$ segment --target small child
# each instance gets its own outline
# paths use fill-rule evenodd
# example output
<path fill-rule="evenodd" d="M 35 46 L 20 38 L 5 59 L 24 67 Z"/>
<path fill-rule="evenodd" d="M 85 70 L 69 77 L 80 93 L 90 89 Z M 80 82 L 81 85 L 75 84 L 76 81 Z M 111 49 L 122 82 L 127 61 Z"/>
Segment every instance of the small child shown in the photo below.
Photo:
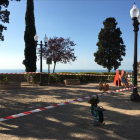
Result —
<path fill-rule="evenodd" d="M 122 70 L 121 75 L 120 74 L 119 78 L 123 84 L 124 87 L 126 88 L 130 87 L 128 86 L 133 84 L 128 83 L 127 79 L 124 75 L 125 72 Z"/>

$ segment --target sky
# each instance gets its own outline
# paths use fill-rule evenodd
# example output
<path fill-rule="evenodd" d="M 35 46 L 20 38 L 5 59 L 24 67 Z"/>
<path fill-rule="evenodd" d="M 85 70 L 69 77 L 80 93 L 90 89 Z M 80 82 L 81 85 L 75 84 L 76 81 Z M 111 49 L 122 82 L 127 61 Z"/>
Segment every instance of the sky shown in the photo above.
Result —
<path fill-rule="evenodd" d="M 56 69 L 59 70 L 107 70 L 95 62 L 95 58 L 93 54 L 97 51 L 98 47 L 95 45 L 98 41 L 98 35 L 100 31 L 103 27 L 103 22 L 106 18 L 110 17 L 114 17 L 118 23 L 117 28 L 120 28 L 122 34 L 121 36 L 126 46 L 126 54 L 121 63 L 121 66 L 117 69 L 132 70 L 132 66 L 134 58 L 134 41 L 133 22 L 130 16 L 130 11 L 132 8 L 135 1 L 137 8 L 140 8 L 140 1 L 138 0 L 132 1 L 134 0 L 73 0 L 34 0 L 34 11 L 36 31 L 39 37 L 39 43 L 44 38 L 46 33 L 48 38 L 56 36 L 59 37 L 70 38 L 70 40 L 77 44 L 74 48 L 74 52 L 77 57 L 77 61 L 65 64 L 59 63 L 56 64 Z M 4 41 L 0 41 L 0 69 L 25 69 L 25 67 L 22 63 L 25 57 L 24 56 L 25 43 L 24 40 L 25 22 L 26 4 L 27 0 L 20 0 L 22 2 L 10 1 L 8 8 L 10 12 L 9 20 L 9 24 L 4 24 L 0 22 L 0 24 L 7 26 L 7 30 L 3 31 Z M 139 59 L 139 55 L 140 37 L 138 32 L 138 61 Z M 43 69 L 48 69 L 48 64 L 47 66 L 46 61 L 44 58 L 43 63 Z M 37 69 L 40 69 L 40 60 L 37 60 Z M 49 67 L 53 70 L 53 64 Z"/>

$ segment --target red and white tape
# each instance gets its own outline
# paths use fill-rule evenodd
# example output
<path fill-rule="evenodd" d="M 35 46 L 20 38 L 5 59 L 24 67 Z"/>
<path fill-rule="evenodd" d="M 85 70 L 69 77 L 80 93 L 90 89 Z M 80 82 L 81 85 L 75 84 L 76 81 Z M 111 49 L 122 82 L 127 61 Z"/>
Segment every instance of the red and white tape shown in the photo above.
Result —
<path fill-rule="evenodd" d="M 90 76 L 116 76 L 114 75 L 105 75 L 91 74 L 76 74 L 62 73 L 52 73 L 52 75 L 77 75 Z M 38 74 L 42 72 L 23 72 L 24 73 L 0 73 L 0 74 L 4 75 L 2 74 Z M 43 72 L 41 73 L 44 74 L 49 74 L 47 73 Z"/>
<path fill-rule="evenodd" d="M 95 98 L 98 94 L 99 96 L 101 95 L 105 95 L 106 94 L 118 92 L 128 90 L 135 88 L 137 87 L 128 87 L 130 88 L 126 88 L 113 91 L 102 93 L 85 97 L 76 99 L 66 102 L 52 105 L 52 106 L 43 107 L 38 109 L 33 110 L 21 113 L 9 116 L 2 118 L 0 118 L 0 123 L 1 121 L 5 121 L 11 119 L 12 119 L 26 115 L 38 112 L 52 108 L 64 105 L 74 102 L 79 101 L 90 98 L 95 96 Z"/>
<path fill-rule="evenodd" d="M 77 74 L 65 73 L 48 73 L 50 74 L 55 75 L 77 75 L 90 76 L 116 76 L 114 75 L 105 75 L 91 74 Z M 4 75 L 2 74 L 40 74 L 38 73 L 47 74 L 49 74 L 47 73 L 45 72 L 25 72 L 21 73 L 0 73 L 0 74 Z M 127 75 L 125 76 L 129 77 L 132 75 Z"/>
<path fill-rule="evenodd" d="M 21 73 L 0 73 L 1 74 L 39 74 L 41 72 L 21 72 L 23 73 L 19 72 Z M 46 72 L 45 74 L 47 74 Z"/>
<path fill-rule="evenodd" d="M 83 75 L 83 76 L 115 76 L 115 75 L 98 75 L 98 74 L 69 74 L 69 73 L 54 73 L 54 74 L 56 74 L 56 75 Z M 53 73 L 52 73 L 53 74 Z"/>
<path fill-rule="evenodd" d="M 77 75 L 90 76 L 116 76 L 114 75 L 104 75 L 92 74 L 77 74 L 65 73 L 53 73 L 51 74 L 58 75 Z M 129 75 L 125 75 L 125 76 L 130 77 L 132 75 L 127 74 Z"/>

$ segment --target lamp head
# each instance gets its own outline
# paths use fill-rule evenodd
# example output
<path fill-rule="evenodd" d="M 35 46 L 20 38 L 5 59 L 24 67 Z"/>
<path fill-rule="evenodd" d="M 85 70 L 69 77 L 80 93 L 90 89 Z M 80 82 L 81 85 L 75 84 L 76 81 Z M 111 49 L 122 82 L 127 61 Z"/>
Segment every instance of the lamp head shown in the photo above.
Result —
<path fill-rule="evenodd" d="M 134 2 L 133 8 L 130 10 L 130 15 L 132 19 L 135 17 L 137 17 L 138 19 L 139 11 L 139 10 L 135 4 Z"/>
<path fill-rule="evenodd" d="M 39 40 L 39 36 L 37 34 L 34 36 L 34 40 L 37 41 Z"/>
<path fill-rule="evenodd" d="M 44 42 L 47 43 L 48 41 L 48 39 L 45 33 Z"/>

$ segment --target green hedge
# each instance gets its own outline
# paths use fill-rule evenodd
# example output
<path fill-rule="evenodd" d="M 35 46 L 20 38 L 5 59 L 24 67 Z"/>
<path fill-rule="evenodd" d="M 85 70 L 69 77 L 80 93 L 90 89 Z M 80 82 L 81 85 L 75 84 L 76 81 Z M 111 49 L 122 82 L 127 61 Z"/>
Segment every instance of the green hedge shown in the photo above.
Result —
<path fill-rule="evenodd" d="M 33 76 L 33 82 L 35 83 L 39 83 L 40 81 L 40 74 L 25 74 L 24 76 L 26 80 L 28 80 L 28 76 Z M 58 76 L 56 75 L 50 75 L 50 83 L 55 83 L 59 82 Z M 42 77 L 43 83 L 48 83 L 48 74 L 42 74 Z"/>
<path fill-rule="evenodd" d="M 51 73 L 50 78 L 50 83 L 55 83 L 59 82 L 63 83 L 63 80 L 68 79 L 79 79 L 81 83 L 82 82 L 89 82 L 100 81 L 104 81 L 108 79 L 108 76 L 92 76 L 76 75 L 59 75 L 55 74 L 57 75 L 53 74 L 53 76 Z M 105 72 L 100 73 L 96 72 L 83 72 L 79 73 L 65 72 L 58 72 L 60 73 L 64 73 L 79 74 L 90 74 L 105 75 L 114 75 L 117 73 L 109 72 L 111 73 Z M 27 79 L 28 76 L 33 76 L 33 79 L 34 83 L 39 83 L 40 81 L 40 74 L 26 74 L 23 76 Z M 43 83 L 48 83 L 48 74 L 42 74 Z M 114 76 L 109 76 L 109 80 L 114 80 Z"/>
<path fill-rule="evenodd" d="M 116 75 L 116 73 L 114 72 L 109 72 L 111 73 L 107 72 L 102 72 L 101 75 Z M 116 76 L 109 76 L 109 80 L 114 80 L 114 77 Z M 106 78 L 108 78 L 107 76 Z"/>

